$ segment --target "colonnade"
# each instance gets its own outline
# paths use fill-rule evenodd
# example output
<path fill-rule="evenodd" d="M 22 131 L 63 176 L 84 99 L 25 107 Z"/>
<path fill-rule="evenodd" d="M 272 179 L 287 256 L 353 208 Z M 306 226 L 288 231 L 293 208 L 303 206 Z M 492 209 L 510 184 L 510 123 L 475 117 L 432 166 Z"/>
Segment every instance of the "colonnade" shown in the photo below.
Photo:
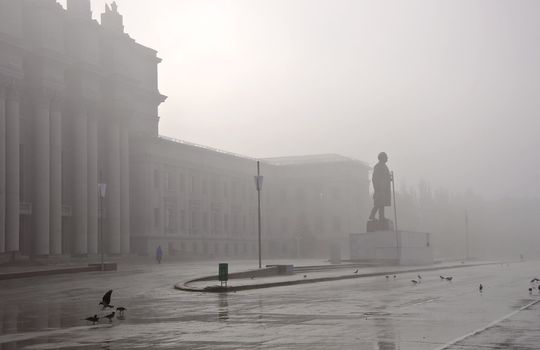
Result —
<path fill-rule="evenodd" d="M 75 108 L 65 108 L 65 102 L 47 89 L 37 89 L 25 94 L 29 107 L 31 146 L 31 171 L 24 175 L 30 177 L 30 197 L 26 200 L 31 202 L 31 255 L 50 255 L 67 254 L 78 255 L 95 254 L 99 252 L 99 202 L 97 184 L 101 181 L 107 183 L 107 191 L 104 203 L 105 207 L 103 241 L 104 251 L 111 254 L 129 254 L 129 130 L 116 118 L 98 117 L 90 103 L 74 103 Z M 20 113 L 21 95 L 19 87 L 13 83 L 0 84 L 0 253 L 20 251 L 19 243 L 20 177 Z M 71 225 L 63 227 L 63 206 L 71 206 Z M 65 127 L 73 137 L 65 142 L 62 137 Z M 71 159 L 66 163 L 63 154 L 69 154 Z M 62 244 L 67 234 L 69 245 Z M 63 181 L 62 176 L 72 177 L 67 181 Z M 102 179 L 98 178 L 100 173 L 104 175 Z"/>
<path fill-rule="evenodd" d="M 20 91 L 19 86 L 13 83 L 0 82 L 0 195 L 0 252 L 19 251 L 19 150 L 20 108 L 19 103 Z"/>

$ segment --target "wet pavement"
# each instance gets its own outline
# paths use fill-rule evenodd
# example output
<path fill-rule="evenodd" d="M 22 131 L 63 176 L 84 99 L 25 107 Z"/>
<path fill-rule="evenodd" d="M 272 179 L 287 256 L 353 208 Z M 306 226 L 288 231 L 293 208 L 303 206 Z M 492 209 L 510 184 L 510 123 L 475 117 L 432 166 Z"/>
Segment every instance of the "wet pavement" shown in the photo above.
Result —
<path fill-rule="evenodd" d="M 453 282 L 440 280 L 438 271 L 422 273 L 422 283 L 414 286 L 410 279 L 417 279 L 416 274 L 399 274 L 396 279 L 379 276 L 329 282 L 254 290 L 225 294 L 192 293 L 175 290 L 172 286 L 178 281 L 216 273 L 218 262 L 120 266 L 117 272 L 94 272 L 81 274 L 30 278 L 0 282 L 0 349 L 123 349 L 149 348 L 168 349 L 427 349 L 538 349 L 540 330 L 537 326 L 540 320 L 540 296 L 537 289 L 529 295 L 529 280 L 540 275 L 539 262 L 491 265 L 440 271 L 445 276 L 453 276 Z M 94 326 L 83 320 L 90 315 L 104 314 L 97 306 L 106 289 L 113 289 L 112 304 L 126 307 L 125 319 L 105 320 Z M 254 267 L 254 262 L 231 262 L 231 271 Z M 484 293 L 477 291 L 480 283 L 484 284 Z"/>

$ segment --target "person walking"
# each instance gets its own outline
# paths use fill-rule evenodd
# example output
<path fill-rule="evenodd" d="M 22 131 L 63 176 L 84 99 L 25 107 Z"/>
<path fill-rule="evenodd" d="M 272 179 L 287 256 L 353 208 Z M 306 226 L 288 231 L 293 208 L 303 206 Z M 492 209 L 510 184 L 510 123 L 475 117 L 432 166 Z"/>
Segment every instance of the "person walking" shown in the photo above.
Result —
<path fill-rule="evenodd" d="M 158 263 L 159 264 L 160 264 L 163 256 L 163 252 L 161 246 L 158 246 L 156 250 L 156 259 Z"/>

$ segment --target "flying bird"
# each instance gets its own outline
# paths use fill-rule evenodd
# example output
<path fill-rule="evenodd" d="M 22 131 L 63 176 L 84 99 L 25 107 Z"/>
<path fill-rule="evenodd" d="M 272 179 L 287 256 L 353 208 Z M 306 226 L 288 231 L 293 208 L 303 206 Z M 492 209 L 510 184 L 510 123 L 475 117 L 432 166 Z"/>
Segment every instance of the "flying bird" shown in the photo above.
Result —
<path fill-rule="evenodd" d="M 452 281 L 453 277 L 446 277 L 445 279 L 448 281 Z"/>
<path fill-rule="evenodd" d="M 419 282 L 416 280 L 411 280 L 411 282 L 415 285 L 417 285 Z"/>
<path fill-rule="evenodd" d="M 125 311 L 128 310 L 124 307 L 117 307 L 116 310 L 117 311 L 119 312 L 119 316 L 123 316 Z"/>
<path fill-rule="evenodd" d="M 358 269 L 357 268 L 354 272 L 356 275 L 358 273 Z"/>
<path fill-rule="evenodd" d="M 483 285 L 481 284 L 480 283 L 479 288 L 480 293 L 482 293 L 483 289 Z"/>
<path fill-rule="evenodd" d="M 87 317 L 85 320 L 93 323 L 94 326 L 99 320 L 99 317 L 96 316 L 98 315 L 95 315 L 91 317 Z"/>
<path fill-rule="evenodd" d="M 440 275 L 440 279 L 443 280 L 446 278 L 442 276 L 441 277 Z"/>
<path fill-rule="evenodd" d="M 113 312 L 104 316 L 105 318 L 109 319 L 109 322 L 112 322 L 113 317 L 114 319 L 115 314 L 114 310 Z"/>
<path fill-rule="evenodd" d="M 531 283 L 540 282 L 540 279 L 536 278 L 534 278 L 529 282 Z"/>
<path fill-rule="evenodd" d="M 114 308 L 114 305 L 110 305 L 111 299 L 112 290 L 108 290 L 104 295 L 101 302 L 98 304 L 103 306 L 102 309 L 103 310 L 106 308 Z"/>
<path fill-rule="evenodd" d="M 417 275 L 419 281 L 420 280 L 423 278 L 419 275 Z"/>

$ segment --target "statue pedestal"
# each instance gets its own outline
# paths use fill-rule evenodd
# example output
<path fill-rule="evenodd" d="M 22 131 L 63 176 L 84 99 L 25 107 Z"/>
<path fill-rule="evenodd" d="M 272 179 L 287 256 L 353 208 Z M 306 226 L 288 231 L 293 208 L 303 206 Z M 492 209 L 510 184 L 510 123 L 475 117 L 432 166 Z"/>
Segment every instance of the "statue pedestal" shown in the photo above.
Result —
<path fill-rule="evenodd" d="M 388 219 L 383 219 L 385 220 L 371 220 L 367 221 L 366 226 L 366 232 L 388 231 L 392 231 L 394 230 L 394 226 L 393 221 Z"/>
<path fill-rule="evenodd" d="M 433 255 L 430 240 L 430 234 L 426 233 L 407 231 L 388 231 L 380 231 L 364 233 L 350 234 L 349 243 L 351 260 L 357 260 L 388 264 L 403 265 L 428 265 L 433 264 Z"/>

